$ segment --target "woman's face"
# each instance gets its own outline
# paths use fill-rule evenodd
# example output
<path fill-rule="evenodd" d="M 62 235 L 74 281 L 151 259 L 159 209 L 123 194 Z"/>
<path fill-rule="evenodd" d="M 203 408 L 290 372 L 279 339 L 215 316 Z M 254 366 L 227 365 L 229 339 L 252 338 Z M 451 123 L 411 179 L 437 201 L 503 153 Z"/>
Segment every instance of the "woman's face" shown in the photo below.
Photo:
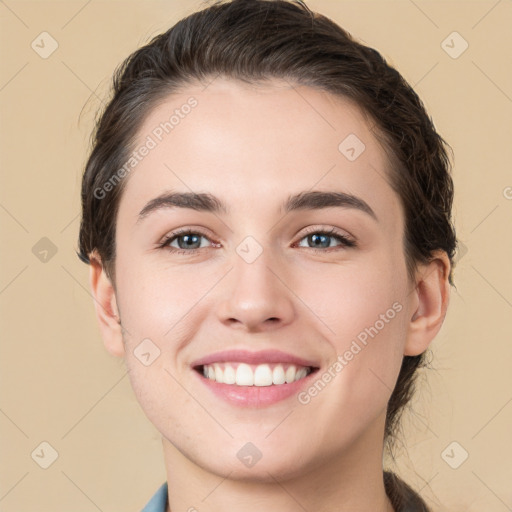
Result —
<path fill-rule="evenodd" d="M 208 86 L 188 86 L 183 93 L 170 96 L 150 112 L 138 134 L 135 155 L 119 207 L 116 238 L 116 300 L 125 335 L 109 345 L 111 353 L 124 354 L 132 385 L 142 408 L 173 450 L 205 469 L 234 478 L 266 478 L 304 473 L 343 455 L 356 458 L 369 450 L 381 455 L 385 412 L 407 345 L 408 325 L 418 303 L 407 278 L 403 247 L 404 218 L 399 199 L 387 182 L 388 169 L 385 154 L 358 108 L 348 101 L 308 87 L 289 87 L 287 83 L 274 81 L 258 87 L 218 78 Z"/>

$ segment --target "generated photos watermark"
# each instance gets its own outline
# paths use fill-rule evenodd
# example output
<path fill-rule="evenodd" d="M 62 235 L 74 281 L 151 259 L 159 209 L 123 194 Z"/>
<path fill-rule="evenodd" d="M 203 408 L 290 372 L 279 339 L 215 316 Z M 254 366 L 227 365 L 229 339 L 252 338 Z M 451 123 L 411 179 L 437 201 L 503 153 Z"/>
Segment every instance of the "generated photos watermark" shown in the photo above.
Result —
<path fill-rule="evenodd" d="M 368 345 L 369 338 L 373 339 L 398 313 L 402 311 L 403 307 L 401 303 L 397 301 L 385 312 L 379 315 L 379 319 L 375 321 L 373 325 L 362 330 L 352 342 L 349 348 L 343 354 L 339 354 L 335 362 L 328 367 L 307 390 L 300 392 L 297 396 L 299 403 L 303 405 L 310 403 L 312 399 L 320 393 L 327 385 L 330 382 Z"/>
<path fill-rule="evenodd" d="M 165 136 L 172 132 L 198 104 L 197 98 L 191 97 L 178 108 L 174 109 L 173 113 L 168 120 L 162 122 L 152 130 L 143 143 L 131 153 L 124 165 L 119 169 L 100 187 L 95 188 L 93 194 L 95 198 L 100 200 L 105 198 L 109 192 L 113 190 L 146 156 L 161 143 Z"/>

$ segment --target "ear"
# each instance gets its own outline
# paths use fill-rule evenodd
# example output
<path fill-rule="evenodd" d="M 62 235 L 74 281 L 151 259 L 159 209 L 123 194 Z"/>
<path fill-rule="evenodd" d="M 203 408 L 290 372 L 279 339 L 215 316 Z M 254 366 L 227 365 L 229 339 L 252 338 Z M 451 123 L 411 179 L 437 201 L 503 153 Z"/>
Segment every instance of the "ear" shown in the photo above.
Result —
<path fill-rule="evenodd" d="M 89 276 L 90 286 L 94 301 L 96 314 L 104 344 L 108 352 L 113 355 L 119 357 L 124 356 L 124 346 L 122 338 L 122 330 L 118 307 L 114 288 L 110 279 L 107 275 L 103 267 L 100 256 L 95 252 L 90 254 L 90 272 Z"/>
<path fill-rule="evenodd" d="M 404 355 L 410 356 L 419 355 L 425 351 L 438 333 L 443 323 L 448 308 L 450 293 L 449 275 L 451 266 L 449 258 L 445 251 L 435 251 L 432 262 L 422 266 L 417 279 L 415 288 L 412 292 L 414 296 L 412 313 L 406 343 L 404 349 Z"/>

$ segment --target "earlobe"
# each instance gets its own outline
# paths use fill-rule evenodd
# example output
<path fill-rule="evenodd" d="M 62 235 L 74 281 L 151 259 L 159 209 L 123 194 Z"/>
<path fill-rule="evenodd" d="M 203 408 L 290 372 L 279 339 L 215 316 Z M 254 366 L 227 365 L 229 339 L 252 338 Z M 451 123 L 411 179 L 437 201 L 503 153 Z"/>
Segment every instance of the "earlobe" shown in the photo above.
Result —
<path fill-rule="evenodd" d="M 416 294 L 416 300 L 417 306 L 413 312 L 409 325 L 408 335 L 404 349 L 404 355 L 410 356 L 419 355 L 425 351 L 438 333 L 444 321 L 449 303 L 450 287 L 448 278 L 451 264 L 445 251 L 436 251 L 431 262 L 422 268 L 413 293 Z"/>
<path fill-rule="evenodd" d="M 109 353 L 117 357 L 124 357 L 124 346 L 122 336 L 122 330 L 118 306 L 114 288 L 102 265 L 100 257 L 96 252 L 90 255 L 90 272 L 89 276 L 90 286 L 94 301 L 96 315 L 105 347 Z"/>

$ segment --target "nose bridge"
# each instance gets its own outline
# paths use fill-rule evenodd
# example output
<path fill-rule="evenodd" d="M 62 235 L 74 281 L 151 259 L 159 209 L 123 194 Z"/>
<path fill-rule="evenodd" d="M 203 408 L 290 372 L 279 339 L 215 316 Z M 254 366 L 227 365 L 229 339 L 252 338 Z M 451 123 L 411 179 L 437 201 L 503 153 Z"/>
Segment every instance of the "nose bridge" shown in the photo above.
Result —
<path fill-rule="evenodd" d="M 259 294 L 267 295 L 272 292 L 276 285 L 274 275 L 270 270 L 273 261 L 275 266 L 275 260 L 269 247 L 264 247 L 252 239 L 245 239 L 236 249 L 236 255 L 234 255 L 234 269 L 235 291 L 242 295 L 252 294 L 255 297 Z"/>
<path fill-rule="evenodd" d="M 293 315 L 293 305 L 291 299 L 291 293 L 276 275 L 279 271 L 276 264 L 276 259 L 270 247 L 262 245 L 252 237 L 247 237 L 237 246 L 233 256 L 233 269 L 224 302 L 220 310 L 221 321 L 242 324 L 251 329 L 258 329 L 270 324 L 289 322 Z"/>

